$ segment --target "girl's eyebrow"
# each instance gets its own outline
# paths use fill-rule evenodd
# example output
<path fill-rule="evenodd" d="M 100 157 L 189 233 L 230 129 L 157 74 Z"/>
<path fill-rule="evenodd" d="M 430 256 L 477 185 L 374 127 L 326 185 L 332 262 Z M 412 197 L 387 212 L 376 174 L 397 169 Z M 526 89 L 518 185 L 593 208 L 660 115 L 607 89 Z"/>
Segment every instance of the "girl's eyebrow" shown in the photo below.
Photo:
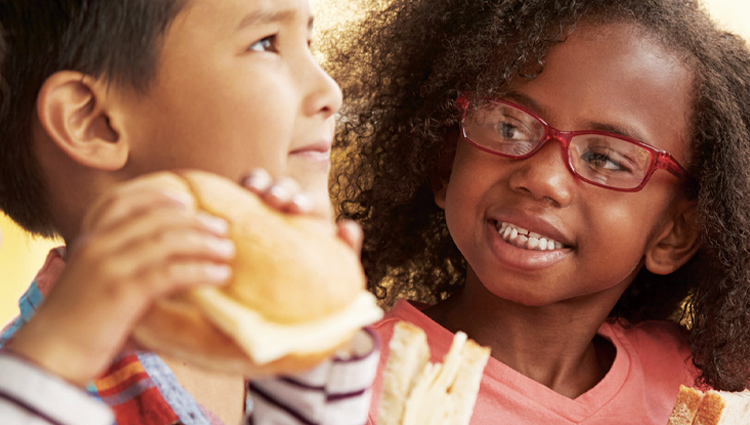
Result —
<path fill-rule="evenodd" d="M 587 125 L 589 130 L 601 131 L 649 143 L 648 141 L 644 140 L 636 129 L 630 127 L 600 122 L 591 122 Z M 503 96 L 503 98 L 519 104 L 533 111 L 546 121 L 546 116 L 548 116 L 547 110 L 533 99 L 524 94 L 514 91 L 510 91 Z M 578 129 L 559 129 L 562 130 L 580 130 Z"/>

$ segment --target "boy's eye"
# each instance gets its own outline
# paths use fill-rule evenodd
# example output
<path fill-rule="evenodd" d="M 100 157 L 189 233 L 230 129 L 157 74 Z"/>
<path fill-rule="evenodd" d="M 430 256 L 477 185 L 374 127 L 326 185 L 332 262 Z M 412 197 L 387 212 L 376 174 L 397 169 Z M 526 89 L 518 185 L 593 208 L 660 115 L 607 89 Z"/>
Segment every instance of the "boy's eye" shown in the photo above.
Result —
<path fill-rule="evenodd" d="M 277 52 L 276 45 L 276 35 L 271 35 L 260 40 L 252 44 L 247 50 L 253 51 L 264 52 Z"/>

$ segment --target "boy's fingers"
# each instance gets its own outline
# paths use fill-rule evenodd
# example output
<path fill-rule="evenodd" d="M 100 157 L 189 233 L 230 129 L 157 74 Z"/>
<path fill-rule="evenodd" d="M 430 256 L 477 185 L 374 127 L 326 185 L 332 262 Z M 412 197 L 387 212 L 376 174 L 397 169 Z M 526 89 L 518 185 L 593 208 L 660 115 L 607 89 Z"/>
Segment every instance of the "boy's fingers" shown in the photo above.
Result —
<path fill-rule="evenodd" d="M 337 222 L 337 236 L 346 243 L 359 255 L 361 252 L 363 241 L 363 233 L 361 228 L 355 221 L 344 219 Z"/>
<path fill-rule="evenodd" d="M 243 178 L 241 180 L 240 184 L 247 189 L 257 194 L 261 194 L 266 192 L 272 184 L 273 180 L 269 173 L 264 168 L 257 168 Z"/>
<path fill-rule="evenodd" d="M 287 211 L 290 203 L 291 203 L 294 196 L 300 192 L 300 185 L 293 179 L 285 177 L 278 180 L 269 188 L 267 192 L 260 196 L 270 205 L 274 206 L 274 207 L 283 211 Z"/>
<path fill-rule="evenodd" d="M 224 219 L 200 212 L 195 213 L 187 211 L 161 208 L 148 211 L 141 211 L 138 216 L 125 218 L 120 223 L 112 223 L 109 228 L 97 232 L 85 234 L 77 245 L 70 250 L 71 257 L 76 256 L 78 251 L 84 247 L 102 257 L 110 255 L 118 255 L 132 245 L 147 243 L 153 240 L 158 239 L 171 232 L 198 233 L 218 237 L 226 236 L 228 229 L 228 223 Z"/>
<path fill-rule="evenodd" d="M 156 208 L 166 208 L 179 209 L 188 211 L 192 209 L 194 201 L 191 195 L 185 192 L 155 188 L 146 188 L 137 190 L 133 188 L 125 188 L 129 190 L 123 190 L 96 205 L 88 213 L 83 225 L 83 232 L 89 231 L 94 228 L 103 229 L 114 226 L 131 216 L 147 212 Z"/>
<path fill-rule="evenodd" d="M 312 212 L 314 208 L 314 202 L 312 198 L 305 192 L 297 192 L 291 199 L 288 208 L 288 212 L 295 214 L 307 214 Z"/>
<path fill-rule="evenodd" d="M 244 187 L 257 195 L 271 207 L 280 211 L 293 214 L 307 214 L 313 212 L 315 205 L 313 199 L 309 194 L 302 190 L 296 180 L 286 177 L 282 178 L 275 182 L 270 175 L 264 169 L 260 168 L 253 171 L 241 180 L 240 184 Z"/>
<path fill-rule="evenodd" d="M 106 269 L 100 270 L 100 279 L 114 284 L 131 283 L 144 286 L 158 285 L 163 286 L 171 286 L 174 279 L 183 281 L 185 277 L 170 268 L 178 265 L 181 270 L 191 264 L 200 265 L 200 270 L 194 270 L 199 282 L 204 280 L 208 282 L 221 281 L 226 263 L 233 258 L 235 251 L 234 243 L 230 240 L 196 232 L 168 232 L 153 240 L 144 240 L 124 248 L 117 256 L 108 262 Z M 146 282 L 159 274 L 165 282 Z M 161 289 L 145 288 L 149 293 L 153 289 L 160 293 Z"/>

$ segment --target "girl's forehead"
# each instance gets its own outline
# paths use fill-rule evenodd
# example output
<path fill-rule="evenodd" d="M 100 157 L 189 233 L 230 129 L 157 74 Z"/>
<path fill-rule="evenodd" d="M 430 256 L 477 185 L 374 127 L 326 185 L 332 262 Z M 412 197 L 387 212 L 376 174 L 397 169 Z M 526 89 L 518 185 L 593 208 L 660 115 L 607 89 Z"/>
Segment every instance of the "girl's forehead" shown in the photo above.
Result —
<path fill-rule="evenodd" d="M 629 129 L 627 135 L 670 152 L 682 163 L 686 162 L 685 147 L 692 116 L 693 74 L 678 55 L 672 53 L 637 27 L 629 24 L 611 24 L 589 25 L 584 24 L 576 28 L 566 40 L 551 47 L 545 58 L 543 70 L 533 80 L 518 76 L 509 85 L 509 90 L 529 99 L 534 111 L 556 128 L 567 130 L 581 130 L 609 127 Z"/>

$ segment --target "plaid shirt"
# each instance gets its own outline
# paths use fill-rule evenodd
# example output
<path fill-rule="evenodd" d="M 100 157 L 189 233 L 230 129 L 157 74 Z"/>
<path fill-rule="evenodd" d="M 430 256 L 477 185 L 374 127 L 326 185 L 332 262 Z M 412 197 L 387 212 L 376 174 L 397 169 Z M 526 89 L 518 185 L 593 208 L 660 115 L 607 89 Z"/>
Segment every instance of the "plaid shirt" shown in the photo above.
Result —
<path fill-rule="evenodd" d="M 370 400 L 370 388 L 376 371 L 379 354 L 379 341 L 372 332 L 367 331 L 374 346 L 361 356 L 346 360 L 334 359 L 309 372 L 293 378 L 277 378 L 248 383 L 247 412 L 253 411 L 252 394 L 257 399 L 253 415 L 246 418 L 246 423 L 321 424 L 351 424 L 364 423 Z M 107 405 L 111 410 L 117 425 L 224 425 L 215 415 L 197 403 L 193 397 L 180 386 L 171 370 L 155 354 L 147 352 L 123 353 L 100 378 L 88 384 L 86 390 L 89 395 Z M 19 301 L 21 315 L 6 326 L 0 335 L 0 348 L 4 345 L 18 329 L 31 319 L 65 266 L 63 247 L 51 250 L 43 267 L 30 287 Z M 0 398 L 12 398 L 3 393 L 0 385 Z"/>

